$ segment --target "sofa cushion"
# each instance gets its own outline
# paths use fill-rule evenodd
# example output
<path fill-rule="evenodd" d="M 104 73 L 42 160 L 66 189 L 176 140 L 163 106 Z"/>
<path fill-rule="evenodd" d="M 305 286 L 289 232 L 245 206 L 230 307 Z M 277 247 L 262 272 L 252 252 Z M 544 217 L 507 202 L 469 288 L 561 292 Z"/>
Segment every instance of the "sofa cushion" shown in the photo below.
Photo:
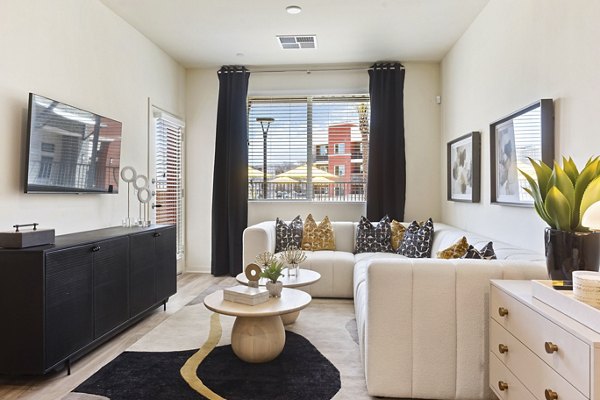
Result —
<path fill-rule="evenodd" d="M 462 258 L 469 259 L 478 259 L 493 260 L 497 259 L 493 246 L 493 242 L 489 241 L 481 250 L 477 250 L 474 246 L 470 245 Z"/>
<path fill-rule="evenodd" d="M 415 220 L 408 226 L 404 234 L 404 238 L 400 247 L 397 252 L 410 258 L 428 258 L 431 256 L 434 231 L 434 227 L 432 219 L 430 218 L 420 226 Z"/>
<path fill-rule="evenodd" d="M 377 259 L 398 258 L 406 258 L 408 257 L 395 253 L 377 253 L 369 252 L 367 253 L 362 253 L 356 254 L 354 255 L 356 264 L 357 263 L 362 261 L 366 261 L 377 258 Z"/>
<path fill-rule="evenodd" d="M 393 252 L 390 242 L 391 236 L 391 227 L 388 215 L 383 217 L 375 227 L 368 219 L 362 216 L 358 224 L 356 238 L 355 253 L 374 252 Z"/>
<path fill-rule="evenodd" d="M 433 243 L 433 253 L 443 249 L 451 245 L 463 236 L 465 236 L 469 244 L 474 246 L 476 249 L 480 249 L 490 241 L 489 237 L 466 231 L 450 225 L 435 222 L 435 233 Z M 498 260 L 504 260 L 540 261 L 545 262 L 544 254 L 499 241 L 495 240 L 493 245 Z"/>
<path fill-rule="evenodd" d="M 296 248 L 300 248 L 302 237 L 302 229 L 303 227 L 302 220 L 299 215 L 291 221 L 289 225 L 279 218 L 276 219 L 276 233 L 275 252 L 279 252 L 284 250 L 291 246 L 295 246 Z"/>
<path fill-rule="evenodd" d="M 309 269 L 317 272 L 321 275 L 321 279 L 314 284 L 300 288 L 315 297 L 353 298 L 353 288 L 352 281 L 355 262 L 353 253 L 341 251 L 306 251 L 307 259 L 299 266 L 304 269 Z"/>
<path fill-rule="evenodd" d="M 328 250 L 335 250 L 335 239 L 332 224 L 327 216 L 317 225 L 311 213 L 309 214 L 304 223 L 301 246 L 303 250 L 311 251 Z"/>
<path fill-rule="evenodd" d="M 465 236 L 462 236 L 457 242 L 447 248 L 436 253 L 437 258 L 446 259 L 460 258 L 464 256 L 469 248 L 469 244 Z"/>

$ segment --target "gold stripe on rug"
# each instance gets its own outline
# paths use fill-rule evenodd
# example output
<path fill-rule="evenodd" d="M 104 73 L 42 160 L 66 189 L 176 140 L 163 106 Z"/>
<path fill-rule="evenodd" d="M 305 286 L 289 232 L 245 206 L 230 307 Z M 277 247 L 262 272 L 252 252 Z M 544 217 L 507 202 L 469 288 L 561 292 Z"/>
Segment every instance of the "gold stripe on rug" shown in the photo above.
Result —
<path fill-rule="evenodd" d="M 222 335 L 222 328 L 220 322 L 219 314 L 213 313 L 210 322 L 210 332 L 206 341 L 199 350 L 190 357 L 182 367 L 180 370 L 181 375 L 191 388 L 210 400 L 225 400 L 224 398 L 215 393 L 205 385 L 197 375 L 197 369 L 201 363 L 216 346 L 220 340 Z"/>

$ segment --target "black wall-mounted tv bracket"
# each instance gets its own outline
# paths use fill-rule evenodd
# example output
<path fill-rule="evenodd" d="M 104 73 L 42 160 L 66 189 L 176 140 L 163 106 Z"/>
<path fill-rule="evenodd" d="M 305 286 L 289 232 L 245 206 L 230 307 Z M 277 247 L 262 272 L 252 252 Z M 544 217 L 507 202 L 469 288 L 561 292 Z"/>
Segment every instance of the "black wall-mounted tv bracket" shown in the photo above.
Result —
<path fill-rule="evenodd" d="M 15 232 L 19 232 L 19 228 L 31 226 L 33 226 L 33 231 L 36 231 L 37 229 L 37 225 L 39 225 L 39 223 L 32 223 L 28 224 L 17 224 L 12 226 L 15 228 Z"/>

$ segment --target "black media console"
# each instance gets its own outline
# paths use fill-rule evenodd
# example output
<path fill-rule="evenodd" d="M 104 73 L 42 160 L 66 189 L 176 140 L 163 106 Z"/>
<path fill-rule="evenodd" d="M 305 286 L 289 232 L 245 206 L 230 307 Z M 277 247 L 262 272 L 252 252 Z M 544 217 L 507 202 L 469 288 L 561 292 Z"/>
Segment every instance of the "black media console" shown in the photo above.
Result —
<path fill-rule="evenodd" d="M 145 228 L 125 228 L 117 227 L 57 236 L 55 245 L 50 245 L 18 249 L 0 249 L 0 374 L 44 374 L 52 370 L 66 367 L 69 371 L 71 361 L 81 356 L 141 319 L 160 305 L 166 306 L 167 299 L 176 292 L 176 231 L 174 225 L 156 225 Z"/>

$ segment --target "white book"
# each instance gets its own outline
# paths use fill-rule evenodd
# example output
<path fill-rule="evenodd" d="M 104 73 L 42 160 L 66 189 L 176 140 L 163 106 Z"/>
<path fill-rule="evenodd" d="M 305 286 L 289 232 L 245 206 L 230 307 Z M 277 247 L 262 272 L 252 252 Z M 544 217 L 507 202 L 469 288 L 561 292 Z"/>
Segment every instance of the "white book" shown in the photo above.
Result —
<path fill-rule="evenodd" d="M 250 287 L 243 285 L 237 285 L 223 290 L 223 296 L 224 300 L 249 305 L 255 305 L 263 303 L 269 300 L 269 295 L 268 290 L 264 287 L 260 287 L 256 288 Z"/>

